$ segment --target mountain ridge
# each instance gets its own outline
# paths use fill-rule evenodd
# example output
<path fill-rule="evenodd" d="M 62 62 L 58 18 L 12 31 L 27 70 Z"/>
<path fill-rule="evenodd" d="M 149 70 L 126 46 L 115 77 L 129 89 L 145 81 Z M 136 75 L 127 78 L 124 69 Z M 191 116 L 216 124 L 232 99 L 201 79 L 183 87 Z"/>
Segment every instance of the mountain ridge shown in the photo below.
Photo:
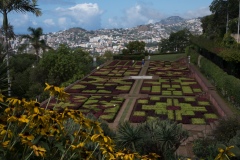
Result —
<path fill-rule="evenodd" d="M 159 22 L 152 23 L 148 24 L 144 24 L 138 25 L 134 27 L 128 28 L 118 28 L 108 29 L 104 28 L 96 30 L 87 30 L 83 28 L 79 27 L 74 27 L 64 30 L 56 31 L 59 32 L 69 32 L 73 31 L 73 32 L 77 30 L 81 32 L 85 32 L 90 33 L 97 32 L 103 30 L 117 30 L 121 29 L 126 30 L 136 29 L 136 28 L 140 31 L 150 31 L 151 25 L 172 25 L 180 23 L 183 23 L 190 20 L 196 19 L 200 20 L 201 18 L 202 17 L 187 19 L 183 18 L 179 16 L 171 16 L 169 17 L 168 17 L 159 21 Z M 49 32 L 51 33 L 46 33 L 48 34 L 55 33 L 57 32 Z"/>

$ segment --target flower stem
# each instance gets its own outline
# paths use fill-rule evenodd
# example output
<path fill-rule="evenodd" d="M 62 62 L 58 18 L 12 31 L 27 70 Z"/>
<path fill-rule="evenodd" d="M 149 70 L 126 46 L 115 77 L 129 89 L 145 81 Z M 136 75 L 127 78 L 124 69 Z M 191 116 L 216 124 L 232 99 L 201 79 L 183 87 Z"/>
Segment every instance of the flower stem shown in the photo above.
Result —
<path fill-rule="evenodd" d="M 28 160 L 33 153 L 33 150 L 29 155 L 25 160 Z"/>
<path fill-rule="evenodd" d="M 45 111 L 47 109 L 51 99 L 51 95 L 48 100 L 47 104 L 45 108 Z"/>
<path fill-rule="evenodd" d="M 99 142 L 96 147 L 95 147 L 93 151 L 89 157 L 89 158 L 86 159 L 89 160 L 98 147 L 99 146 Z"/>

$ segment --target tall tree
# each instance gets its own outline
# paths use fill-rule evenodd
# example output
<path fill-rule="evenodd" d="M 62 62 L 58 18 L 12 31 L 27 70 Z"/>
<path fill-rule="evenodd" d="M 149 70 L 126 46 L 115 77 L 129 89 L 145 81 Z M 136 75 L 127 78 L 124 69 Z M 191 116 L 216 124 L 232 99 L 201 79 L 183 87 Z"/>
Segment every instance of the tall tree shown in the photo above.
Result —
<path fill-rule="evenodd" d="M 141 41 L 133 41 L 129 42 L 126 46 L 128 50 L 130 53 L 130 54 L 137 53 L 139 54 L 144 53 L 145 49 L 145 42 Z"/>
<path fill-rule="evenodd" d="M 222 38 L 226 32 L 227 18 L 229 22 L 230 21 L 233 19 L 238 17 L 238 5 L 239 1 L 237 0 L 213 0 L 213 1 L 209 7 L 213 15 L 212 20 L 214 22 L 210 24 L 214 26 L 211 28 L 215 28 L 215 32 L 216 30 L 217 32 L 215 36 L 215 37 L 219 37 Z"/>
<path fill-rule="evenodd" d="M 0 13 L 2 13 L 3 17 L 3 29 L 5 33 L 6 50 L 7 54 L 7 67 L 9 67 L 9 59 L 8 46 L 8 32 L 9 28 L 8 17 L 8 13 L 12 12 L 13 11 L 23 13 L 29 12 L 33 13 L 37 16 L 40 16 L 41 14 L 41 12 L 39 8 L 37 8 L 37 0 L 0 0 Z M 10 85 L 11 85 L 9 72 L 9 68 L 8 69 L 8 86 L 9 84 L 8 91 L 8 96 L 11 96 L 11 90 Z"/>
<path fill-rule="evenodd" d="M 41 14 L 41 12 L 39 8 L 37 8 L 37 0 L 0 0 L 0 13 L 2 13 L 3 17 L 3 25 L 5 32 L 8 28 L 8 16 L 7 18 L 8 13 L 12 12 L 12 11 L 24 13 L 29 12 L 33 13 L 37 16 L 40 16 Z"/>
<path fill-rule="evenodd" d="M 8 37 L 9 39 L 13 39 L 15 38 L 15 34 L 13 30 L 13 26 L 9 24 L 8 23 L 7 31 L 4 30 L 4 26 L 3 25 L 0 29 L 0 63 L 1 61 L 2 63 L 5 58 L 7 54 L 10 50 L 11 48 L 10 44 L 6 44 L 8 43 L 5 41 L 4 37 Z"/>
<path fill-rule="evenodd" d="M 191 33 L 189 30 L 185 29 L 181 30 L 177 32 L 173 33 L 170 34 L 169 41 L 172 45 L 174 51 L 180 52 L 184 52 L 184 48 L 185 49 L 188 44 L 189 46 Z"/>
<path fill-rule="evenodd" d="M 113 56 L 113 52 L 109 50 L 105 51 L 105 53 L 103 54 L 103 58 L 107 60 L 112 60 Z"/>
<path fill-rule="evenodd" d="M 30 41 L 30 45 L 32 45 L 34 47 L 36 55 L 37 55 L 37 62 L 39 58 L 39 52 L 41 48 L 44 52 L 46 48 L 49 48 L 43 39 L 40 39 L 43 34 L 43 31 L 41 27 L 35 28 L 29 27 L 28 30 L 28 31 L 32 33 L 29 35 L 23 35 L 22 38 L 26 38 Z"/>
<path fill-rule="evenodd" d="M 160 53 L 169 52 L 167 51 L 179 52 L 183 52 L 187 45 L 189 45 L 190 41 L 191 33 L 189 30 L 185 29 L 179 31 L 174 33 L 174 32 L 171 33 L 168 39 L 162 39 L 160 43 L 159 44 L 159 49 Z"/>

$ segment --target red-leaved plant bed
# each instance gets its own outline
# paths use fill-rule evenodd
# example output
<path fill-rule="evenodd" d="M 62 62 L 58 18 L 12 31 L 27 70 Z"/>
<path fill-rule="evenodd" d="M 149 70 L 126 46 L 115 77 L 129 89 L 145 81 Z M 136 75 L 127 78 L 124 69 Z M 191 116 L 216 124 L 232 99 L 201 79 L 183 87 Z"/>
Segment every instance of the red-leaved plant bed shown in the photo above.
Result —
<path fill-rule="evenodd" d="M 142 123 L 146 121 L 146 116 L 133 116 L 131 117 L 130 118 L 130 122 L 135 123 Z"/>
<path fill-rule="evenodd" d="M 179 106 L 167 106 L 166 109 L 169 110 L 181 110 L 181 107 Z"/>

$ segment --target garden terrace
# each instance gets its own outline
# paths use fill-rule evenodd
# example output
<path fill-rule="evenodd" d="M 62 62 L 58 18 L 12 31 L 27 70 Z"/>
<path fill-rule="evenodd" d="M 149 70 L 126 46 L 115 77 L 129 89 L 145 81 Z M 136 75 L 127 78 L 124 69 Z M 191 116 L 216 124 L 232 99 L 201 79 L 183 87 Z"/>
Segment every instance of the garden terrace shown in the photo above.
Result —
<path fill-rule="evenodd" d="M 117 94 L 124 94 L 129 93 L 130 90 L 135 80 L 131 79 L 126 79 L 115 77 L 103 77 L 93 76 L 91 75 L 76 83 L 67 89 L 66 88 L 66 92 L 71 93 L 91 94 Z"/>
<path fill-rule="evenodd" d="M 49 109 L 59 109 L 67 107 L 78 110 L 85 114 L 92 113 L 98 118 L 101 118 L 107 121 L 110 125 L 115 126 L 120 122 L 126 120 L 135 123 L 140 123 L 149 118 L 158 117 L 162 119 L 170 119 L 185 124 L 208 124 L 218 119 L 218 115 L 214 111 L 214 107 L 206 97 L 201 87 L 195 79 L 191 77 L 191 73 L 187 65 L 181 62 L 157 61 L 146 61 L 143 67 L 142 66 L 141 61 L 132 62 L 131 60 L 114 60 L 111 62 L 106 64 L 95 70 L 89 75 L 67 87 L 65 91 L 71 95 L 67 102 L 56 105 L 56 99 L 52 99 L 49 105 Z M 131 77 L 144 77 L 142 78 L 128 78 Z"/>
<path fill-rule="evenodd" d="M 141 62 L 138 61 L 134 62 L 125 60 L 121 61 L 119 60 L 115 60 L 105 66 L 102 67 L 98 69 L 98 70 L 91 74 L 93 76 L 98 76 L 102 77 L 103 76 L 114 77 L 118 77 L 131 76 L 129 75 L 134 76 L 139 75 L 139 73 L 141 70 Z"/>
<path fill-rule="evenodd" d="M 189 77 L 187 76 L 191 73 L 190 72 L 189 68 L 185 64 L 178 62 L 160 61 L 151 61 L 149 64 L 149 69 L 148 67 L 147 75 L 153 75 L 163 77 Z"/>
<path fill-rule="evenodd" d="M 144 80 L 141 87 L 140 92 L 142 94 L 156 95 L 171 96 L 196 96 L 203 92 L 202 91 L 201 87 L 196 80 L 192 78 L 178 77 L 165 77 L 161 78 L 159 77 L 158 79 Z"/>

